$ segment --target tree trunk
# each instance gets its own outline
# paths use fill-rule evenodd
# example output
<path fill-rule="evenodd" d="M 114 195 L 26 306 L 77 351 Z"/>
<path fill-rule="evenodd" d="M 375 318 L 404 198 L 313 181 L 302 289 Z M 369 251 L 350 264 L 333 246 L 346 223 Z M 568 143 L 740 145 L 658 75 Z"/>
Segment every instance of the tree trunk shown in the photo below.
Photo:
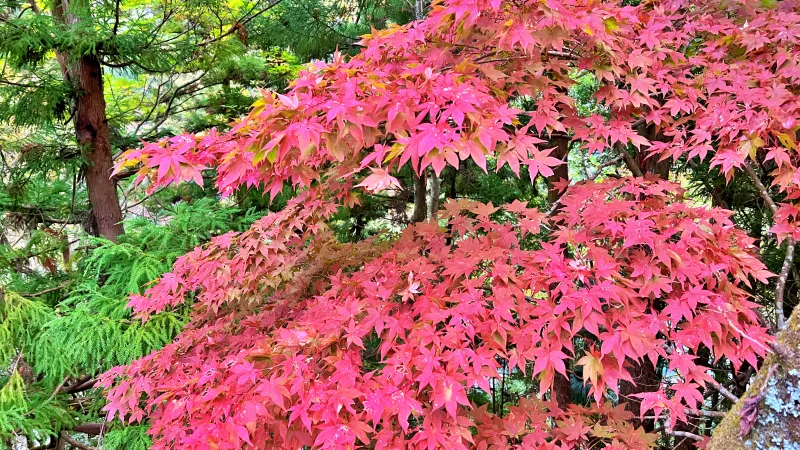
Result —
<path fill-rule="evenodd" d="M 563 193 L 563 192 L 552 187 L 552 183 L 557 181 L 569 179 L 568 157 L 569 153 L 569 145 L 570 139 L 567 137 L 555 137 L 549 142 L 549 146 L 556 146 L 550 156 L 561 160 L 565 163 L 553 168 L 554 174 L 547 179 L 551 186 L 548 192 L 548 200 L 549 204 L 555 203 Z"/>
<path fill-rule="evenodd" d="M 96 55 L 83 55 L 75 64 L 71 75 L 76 86 L 80 91 L 76 100 L 74 121 L 78 144 L 86 153 L 88 161 L 85 171 L 86 181 L 92 214 L 93 229 L 96 234 L 115 241 L 118 235 L 123 234 L 122 215 L 115 181 L 111 179 L 113 164 L 103 89 L 102 68 Z"/>
<path fill-rule="evenodd" d="M 773 354 L 767 357 L 748 390 L 714 430 L 708 449 L 713 450 L 800 449 L 800 315 L 795 311 L 789 318 L 786 328 L 777 335 L 777 345 L 782 355 Z M 752 419 L 752 427 L 742 426 L 743 417 Z"/>
<path fill-rule="evenodd" d="M 657 156 L 648 157 L 645 151 L 637 150 L 634 159 L 644 175 L 653 174 L 664 180 L 669 179 L 669 172 L 672 166 L 672 162 L 671 157 L 660 162 Z M 666 138 L 662 132 L 657 132 L 654 125 L 648 126 L 643 125 L 639 127 L 638 133 L 646 138 L 650 141 L 654 141 L 663 142 Z"/>
<path fill-rule="evenodd" d="M 426 0 L 415 0 L 414 7 L 415 18 L 416 20 L 420 20 L 424 19 L 425 15 L 425 11 L 426 5 L 425 7 Z"/>
<path fill-rule="evenodd" d="M 638 420 L 641 401 L 632 395 L 657 390 L 661 382 L 661 375 L 647 359 L 641 363 L 628 359 L 631 366 L 630 373 L 634 380 L 634 384 L 623 380 L 620 384 L 620 391 L 621 401 L 626 402 L 626 409 L 634 413 L 635 417 L 633 421 L 636 426 L 642 426 L 646 431 L 650 432 L 654 430 L 655 424 L 653 420 Z M 641 171 L 644 176 L 653 175 L 663 179 L 668 179 L 672 164 L 671 159 L 660 161 L 655 157 L 647 157 L 644 151 L 636 151 L 632 163 Z M 660 141 L 665 138 L 663 133 L 657 133 L 654 127 L 641 126 L 638 130 L 639 134 L 651 141 Z M 664 306 L 656 304 L 654 308 L 659 309 Z"/>
<path fill-rule="evenodd" d="M 641 400 L 633 395 L 648 392 L 656 391 L 659 387 L 661 382 L 661 378 L 659 374 L 647 358 L 640 363 L 627 359 L 630 364 L 629 373 L 633 379 L 633 383 L 625 381 L 620 382 L 619 392 L 621 402 L 625 402 L 625 409 L 633 413 L 634 417 L 631 421 L 635 427 L 642 427 L 648 432 L 652 432 L 655 428 L 655 422 L 651 419 L 647 419 L 643 420 L 639 419 L 640 415 L 640 408 Z"/>
<path fill-rule="evenodd" d="M 117 236 L 123 233 L 122 216 L 115 180 L 111 179 L 113 164 L 103 87 L 103 73 L 99 58 L 91 54 L 81 56 L 76 60 L 71 60 L 70 55 L 58 51 L 56 57 L 59 63 L 64 81 L 74 86 L 78 91 L 75 101 L 74 120 L 77 141 L 88 160 L 84 168 L 91 211 L 91 229 L 94 234 L 116 241 Z M 70 5 L 67 0 L 56 0 L 53 10 L 53 16 L 56 21 L 64 25 L 74 25 L 80 21 L 80 16 L 75 13 L 81 10 L 87 17 L 90 12 L 90 3 L 85 0 L 77 0 Z M 38 12 L 35 2 L 31 2 L 32 7 Z"/>
<path fill-rule="evenodd" d="M 571 402 L 571 388 L 570 379 L 560 374 L 555 374 L 551 391 L 551 400 L 555 400 L 559 408 L 565 410 Z"/>
<path fill-rule="evenodd" d="M 436 175 L 434 171 L 431 168 L 431 172 L 428 178 L 430 190 L 430 201 L 428 204 L 428 215 L 431 219 L 432 222 L 438 222 L 438 216 L 439 204 L 441 189 L 441 182 L 440 177 Z"/>
<path fill-rule="evenodd" d="M 414 178 L 414 209 L 410 220 L 412 223 L 416 223 L 425 221 L 427 217 L 427 210 L 426 193 L 427 179 L 425 171 L 422 171 L 419 176 Z"/>

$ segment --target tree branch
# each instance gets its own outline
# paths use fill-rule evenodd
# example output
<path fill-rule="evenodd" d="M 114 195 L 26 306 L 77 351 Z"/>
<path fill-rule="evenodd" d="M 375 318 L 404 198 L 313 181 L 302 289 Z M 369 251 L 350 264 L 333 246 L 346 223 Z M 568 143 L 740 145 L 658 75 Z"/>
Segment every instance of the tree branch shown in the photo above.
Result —
<path fill-rule="evenodd" d="M 781 330 L 785 328 L 784 303 L 784 298 L 788 276 L 793 264 L 793 260 L 796 243 L 794 238 L 790 236 L 786 240 L 786 253 L 776 286 L 775 309 L 775 313 L 777 329 Z M 762 198 L 771 210 L 774 217 L 778 212 L 779 208 L 771 196 L 766 186 L 762 183 L 760 178 L 751 164 L 746 161 L 743 165 L 744 169 L 755 185 Z"/>
<path fill-rule="evenodd" d="M 735 403 L 739 400 L 737 396 L 732 393 L 718 382 L 715 380 L 707 380 L 706 382 L 711 385 L 726 398 L 731 401 Z"/>
<path fill-rule="evenodd" d="M 761 182 L 760 178 L 753 167 L 749 162 L 745 162 L 743 166 L 745 171 L 754 183 L 762 198 L 769 207 L 773 213 L 773 214 L 777 214 L 778 210 L 778 206 L 777 205 L 772 198 L 764 184 Z"/>
<path fill-rule="evenodd" d="M 64 282 L 60 284 L 60 285 L 40 291 L 35 293 L 31 293 L 21 294 L 22 297 L 29 298 L 38 297 L 46 294 L 52 292 L 60 290 L 67 286 L 68 286 L 69 282 Z M 59 389 L 63 387 L 63 382 Z M 64 381 L 66 382 L 66 378 Z"/>
<path fill-rule="evenodd" d="M 784 298 L 789 271 L 790 271 L 793 264 L 793 260 L 795 247 L 795 239 L 789 236 L 786 240 L 787 245 L 785 258 L 779 276 L 776 288 L 776 297 L 775 301 L 776 315 L 776 321 L 778 330 L 782 330 L 786 327 L 784 312 Z"/>
<path fill-rule="evenodd" d="M 120 0 L 116 0 L 115 9 L 115 21 L 114 23 L 112 32 L 115 37 L 117 34 L 120 22 Z"/>
<path fill-rule="evenodd" d="M 671 436 L 687 438 L 699 441 L 705 440 L 703 437 L 694 433 L 683 431 L 675 431 L 667 428 L 667 434 L 671 435 Z"/>
<path fill-rule="evenodd" d="M 74 394 L 88 390 L 94 387 L 98 380 L 90 377 L 85 377 L 80 380 L 71 386 L 65 389 L 64 392 L 68 394 Z"/>
<path fill-rule="evenodd" d="M 266 7 L 260 10 L 251 16 L 247 17 L 255 7 L 245 15 L 242 19 L 235 22 L 229 29 L 229 30 L 219 36 L 196 44 L 198 47 L 202 47 L 218 41 L 236 32 L 238 28 L 237 25 L 243 26 L 281 3 L 284 0 L 275 0 Z"/>
<path fill-rule="evenodd" d="M 107 424 L 105 423 L 87 423 L 78 425 L 72 428 L 73 431 L 90 435 L 99 435 L 105 432 Z"/>
<path fill-rule="evenodd" d="M 623 160 L 623 156 L 620 155 L 616 157 L 599 165 L 594 173 L 586 179 L 589 181 L 594 181 L 602 172 L 604 168 L 614 165 Z M 545 214 L 548 216 L 552 216 L 556 211 L 560 204 L 562 196 L 560 196 L 550 207 Z"/>
<path fill-rule="evenodd" d="M 684 410 L 686 414 L 697 416 L 708 417 L 725 417 L 726 413 L 721 411 L 711 411 L 695 409 L 688 408 Z"/>
<path fill-rule="evenodd" d="M 616 157 L 599 165 L 594 173 L 587 180 L 593 181 L 602 173 L 603 169 L 616 164 L 624 159 L 622 155 Z"/>
<path fill-rule="evenodd" d="M 66 431 L 62 431 L 60 435 L 62 440 L 63 440 L 72 446 L 81 450 L 97 450 L 97 449 L 88 445 L 82 443 L 76 440 L 69 436 L 69 435 Z"/>
<path fill-rule="evenodd" d="M 623 159 L 628 169 L 632 172 L 635 177 L 643 177 L 643 173 L 641 169 L 638 165 L 623 146 L 619 145 L 614 146 L 615 149 Z"/>

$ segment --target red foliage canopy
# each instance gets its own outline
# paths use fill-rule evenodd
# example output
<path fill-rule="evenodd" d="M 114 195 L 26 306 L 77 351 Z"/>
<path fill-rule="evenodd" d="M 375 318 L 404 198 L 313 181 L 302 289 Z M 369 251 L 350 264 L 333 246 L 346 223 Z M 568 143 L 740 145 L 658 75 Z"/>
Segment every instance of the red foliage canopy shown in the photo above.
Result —
<path fill-rule="evenodd" d="M 127 153 L 121 165 L 142 164 L 139 180 L 150 178 L 151 188 L 185 180 L 201 181 L 200 171 L 215 166 L 223 195 L 241 186 L 261 186 L 274 196 L 287 182 L 307 189 L 284 210 L 261 219 L 246 233 L 224 235 L 179 259 L 172 272 L 130 304 L 142 318 L 193 299 L 193 319 L 172 345 L 106 375 L 109 417 L 150 418 L 157 448 L 240 448 L 244 443 L 260 448 L 573 448 L 592 439 L 606 442 L 608 448 L 646 448 L 651 438 L 625 421 L 629 414 L 606 399 L 636 364 L 653 364 L 662 357 L 681 381 L 639 395 L 644 410 L 667 411 L 671 421 L 684 419 L 684 408 L 695 408 L 709 376 L 697 360 L 698 352 L 756 365 L 768 339 L 742 286 L 769 276 L 755 255 L 752 239 L 734 228 L 727 211 L 687 205 L 677 185 L 639 178 L 571 186 L 553 218 L 518 202 L 501 207 L 460 201 L 445 205 L 448 231 L 426 223 L 406 229 L 400 238 L 338 245 L 326 229 L 325 221 L 339 205 L 356 203 L 359 187 L 376 191 L 398 183 L 391 173 L 408 163 L 418 172 L 431 165 L 436 172 L 470 158 L 483 168 L 487 157 L 547 177 L 558 163 L 541 139 L 552 132 L 566 133 L 593 152 L 631 144 L 660 157 L 707 157 L 727 175 L 746 164 L 775 161 L 777 185 L 789 202 L 799 197 L 797 147 L 800 14 L 798 2 L 729 2 L 647 1 L 636 7 L 601 1 L 448 0 L 434 3 L 428 19 L 368 35 L 361 55 L 309 66 L 285 95 L 266 93 L 248 116 L 227 132 L 175 136 Z M 503 417 L 471 404 L 465 393 L 500 376 L 498 359 L 540 378 L 542 394 L 566 371 L 565 360 L 577 357 L 595 402 L 589 407 L 570 406 L 568 411 L 536 398 L 524 399 Z M 601 83 L 597 98 L 609 115 L 581 116 L 568 92 L 577 70 L 591 71 Z M 782 237 L 796 234 L 794 204 L 785 203 L 774 231 Z M 667 138 L 651 143 L 636 131 L 640 125 L 656 126 Z M 366 365 L 365 340 L 378 340 L 379 364 Z M 523 96 L 534 100 L 534 111 L 522 111 L 509 106 L 510 99 Z"/>

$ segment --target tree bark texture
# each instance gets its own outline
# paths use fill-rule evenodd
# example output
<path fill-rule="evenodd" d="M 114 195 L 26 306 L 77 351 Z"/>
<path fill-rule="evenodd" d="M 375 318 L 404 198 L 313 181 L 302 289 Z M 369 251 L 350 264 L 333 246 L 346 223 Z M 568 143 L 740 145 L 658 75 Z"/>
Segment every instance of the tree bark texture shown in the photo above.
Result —
<path fill-rule="evenodd" d="M 711 440 L 707 448 L 711 450 L 800 450 L 800 314 L 795 310 L 789 318 L 786 328 L 777 335 L 777 345 L 781 350 L 781 355 L 773 354 L 768 356 L 748 389 L 742 397 L 713 431 Z M 746 425 L 752 420 L 752 428 Z"/>
<path fill-rule="evenodd" d="M 65 81 L 78 90 L 74 105 L 74 122 L 77 141 L 87 159 L 84 170 L 91 211 L 91 229 L 94 234 L 116 241 L 117 236 L 123 233 L 122 214 L 115 180 L 111 179 L 113 160 L 103 87 L 103 70 L 97 54 L 81 55 L 76 59 L 63 52 L 57 52 L 57 58 Z M 79 15 L 67 13 L 71 8 L 76 11 L 82 9 L 87 13 L 91 5 L 84 0 L 75 1 L 71 6 L 68 0 L 55 1 L 53 16 L 56 21 L 65 25 L 73 25 L 80 20 Z"/>
<path fill-rule="evenodd" d="M 648 156 L 645 149 L 640 149 L 636 151 L 634 159 L 644 175 L 653 174 L 662 179 L 668 179 L 670 170 L 672 166 L 672 159 L 670 158 L 660 161 L 658 156 Z M 638 133 L 652 142 L 663 142 L 667 139 L 662 132 L 656 131 L 654 126 L 640 125 Z"/>
<path fill-rule="evenodd" d="M 86 154 L 88 160 L 85 170 L 86 181 L 92 214 L 93 230 L 95 234 L 114 240 L 124 232 L 122 224 L 122 215 L 115 181 L 111 179 L 113 163 L 106 112 L 106 106 L 103 90 L 102 67 L 96 55 L 84 55 L 77 60 L 72 71 L 72 77 L 79 92 L 76 101 L 74 118 L 77 141 Z"/>
<path fill-rule="evenodd" d="M 426 199 L 427 177 L 425 171 L 421 171 L 420 175 L 414 178 L 414 207 L 412 215 L 410 219 L 411 223 L 416 223 L 425 221 L 427 217 L 427 203 Z"/>
<path fill-rule="evenodd" d="M 565 163 L 553 168 L 554 174 L 547 179 L 551 186 L 548 192 L 548 200 L 549 204 L 555 203 L 563 193 L 563 192 L 552 187 L 552 183 L 562 180 L 569 180 L 569 175 L 568 160 L 570 139 L 567 137 L 553 137 L 550 141 L 548 146 L 555 147 L 550 155 L 551 156 L 561 160 Z"/>

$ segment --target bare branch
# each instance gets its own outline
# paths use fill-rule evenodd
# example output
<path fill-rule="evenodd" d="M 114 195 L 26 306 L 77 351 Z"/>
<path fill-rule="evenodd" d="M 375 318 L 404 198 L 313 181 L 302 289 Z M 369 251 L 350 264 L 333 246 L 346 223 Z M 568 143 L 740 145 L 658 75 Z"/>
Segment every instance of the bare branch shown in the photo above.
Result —
<path fill-rule="evenodd" d="M 602 173 L 603 169 L 614 165 L 623 160 L 623 156 L 620 155 L 599 165 L 594 173 L 587 180 L 593 181 Z"/>
<path fill-rule="evenodd" d="M 743 166 L 745 171 L 749 176 L 754 183 L 761 196 L 765 202 L 769 207 L 774 214 L 776 214 L 779 208 L 770 195 L 767 189 L 761 181 L 760 178 L 750 163 L 746 162 Z"/>
<path fill-rule="evenodd" d="M 775 313 L 777 329 L 781 330 L 785 328 L 784 303 L 784 298 L 788 276 L 793 264 L 793 260 L 796 243 L 793 237 L 787 237 L 786 242 L 786 253 L 776 286 Z M 749 162 L 745 162 L 743 168 L 755 185 L 765 203 L 766 203 L 773 213 L 773 215 L 777 214 L 779 208 L 771 196 L 766 186 L 762 183 L 760 178 L 753 167 Z"/>
<path fill-rule="evenodd" d="M 115 9 L 115 19 L 112 32 L 116 37 L 119 28 L 120 22 L 120 0 L 116 0 Z"/>
<path fill-rule="evenodd" d="M 90 435 L 99 435 L 105 432 L 107 424 L 104 422 L 102 423 L 87 423 L 74 426 L 71 431 L 73 431 Z"/>
<path fill-rule="evenodd" d="M 669 429 L 667 429 L 667 434 L 671 435 L 671 436 L 687 438 L 692 439 L 697 441 L 701 441 L 705 439 L 701 436 L 694 433 L 683 431 L 676 431 Z"/>
<path fill-rule="evenodd" d="M 736 396 L 718 382 L 715 380 L 707 380 L 706 382 L 711 385 L 726 398 L 732 402 L 736 402 L 740 399 Z"/>
<path fill-rule="evenodd" d="M 237 21 L 224 33 L 214 38 L 195 44 L 199 47 L 202 47 L 218 41 L 232 34 L 238 30 L 238 26 L 243 26 L 263 14 L 280 4 L 284 0 L 275 0 L 264 8 L 251 15 L 250 14 L 255 8 L 255 6 L 249 11 L 241 19 Z"/>
<path fill-rule="evenodd" d="M 776 315 L 776 321 L 778 330 L 782 330 L 786 327 L 784 312 L 784 296 L 789 273 L 792 267 L 795 247 L 795 239 L 789 236 L 786 240 L 786 253 L 782 267 L 779 276 L 776 288 L 776 297 L 775 301 Z"/>
<path fill-rule="evenodd" d="M 40 291 L 35 293 L 31 293 L 21 294 L 21 296 L 27 298 L 38 297 L 46 294 L 52 292 L 60 290 L 67 286 L 70 282 L 64 282 L 57 286 Z M 59 387 L 63 387 L 63 384 Z"/>
<path fill-rule="evenodd" d="M 686 414 L 697 416 L 708 417 L 718 417 L 720 418 L 725 417 L 726 413 L 721 411 L 713 411 L 701 410 L 688 408 L 684 410 Z"/>
<path fill-rule="evenodd" d="M 629 170 L 632 172 L 635 177 L 643 177 L 643 173 L 641 169 L 638 165 L 623 146 L 619 145 L 615 145 L 614 147 L 616 151 L 620 154 Z"/>
<path fill-rule="evenodd" d="M 97 381 L 98 380 L 90 377 L 84 377 L 73 385 L 65 389 L 64 393 L 70 394 L 74 394 L 88 390 L 92 388 L 96 385 Z"/>

